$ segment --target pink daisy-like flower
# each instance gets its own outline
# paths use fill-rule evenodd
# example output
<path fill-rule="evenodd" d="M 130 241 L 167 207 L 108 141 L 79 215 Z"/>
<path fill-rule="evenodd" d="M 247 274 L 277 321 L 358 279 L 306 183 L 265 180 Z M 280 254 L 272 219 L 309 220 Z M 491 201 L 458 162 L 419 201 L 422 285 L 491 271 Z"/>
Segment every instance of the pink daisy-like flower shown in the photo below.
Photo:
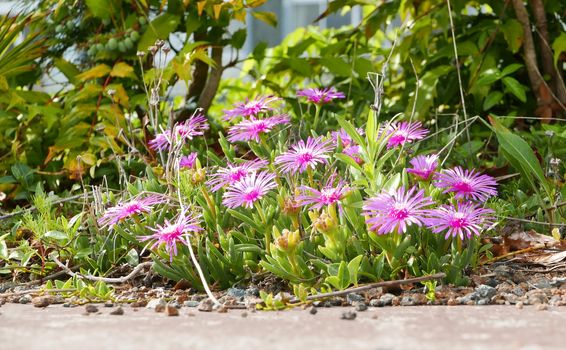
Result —
<path fill-rule="evenodd" d="M 165 225 L 159 225 L 155 228 L 148 228 L 155 233 L 150 235 L 137 237 L 140 242 L 151 240 L 156 240 L 150 248 L 153 249 L 164 243 L 166 251 L 169 255 L 172 263 L 173 257 L 177 255 L 177 243 L 189 244 L 187 238 L 189 232 L 198 232 L 204 230 L 199 225 L 199 219 L 200 215 L 188 214 L 187 216 L 186 212 L 182 212 L 178 217 L 176 221 L 172 223 L 165 219 Z"/>
<path fill-rule="evenodd" d="M 419 122 L 403 122 L 399 123 L 397 122 L 390 125 L 386 130 L 388 137 L 387 148 L 394 148 L 402 145 L 406 143 L 410 143 L 416 140 L 422 139 L 430 132 L 426 129 L 422 128 L 422 124 Z"/>
<path fill-rule="evenodd" d="M 336 187 L 333 187 L 330 179 L 329 182 L 319 191 L 308 186 L 302 186 L 298 188 L 303 192 L 295 198 L 300 205 L 304 206 L 313 204 L 312 208 L 317 209 L 339 202 L 346 194 L 349 190 L 349 187 L 342 181 L 339 182 Z"/>
<path fill-rule="evenodd" d="M 301 96 L 306 97 L 308 101 L 317 104 L 322 104 L 331 102 L 334 99 L 341 99 L 345 98 L 344 93 L 338 91 L 333 87 L 323 89 L 315 88 L 309 88 L 297 91 L 297 96 Z"/>
<path fill-rule="evenodd" d="M 360 146 L 354 145 L 355 146 L 351 146 L 344 148 L 342 152 L 352 158 L 356 163 L 361 164 L 363 163 L 363 160 L 358 156 L 362 153 L 361 152 Z"/>
<path fill-rule="evenodd" d="M 119 222 L 129 217 L 150 211 L 153 205 L 162 203 L 166 200 L 162 196 L 156 195 L 151 195 L 141 199 L 134 199 L 127 202 L 120 203 L 117 205 L 106 210 L 102 217 L 99 218 L 97 222 L 102 227 L 107 227 L 111 229 Z"/>
<path fill-rule="evenodd" d="M 154 150 L 160 152 L 165 150 L 169 148 L 171 138 L 171 134 L 170 130 L 165 130 L 164 132 L 156 134 L 154 139 L 150 140 L 149 143 L 149 147 Z"/>
<path fill-rule="evenodd" d="M 229 163 L 226 168 L 219 168 L 217 172 L 211 175 L 211 179 L 206 182 L 207 186 L 211 187 L 211 191 L 215 192 L 225 186 L 233 185 L 249 174 L 257 171 L 265 167 L 268 163 L 266 160 L 256 159 L 252 161 L 249 161 L 236 165 Z"/>
<path fill-rule="evenodd" d="M 392 194 L 385 192 L 367 200 L 363 206 L 364 214 L 369 217 L 365 220 L 371 230 L 375 231 L 379 234 L 384 234 L 391 233 L 395 231 L 400 234 L 406 232 L 408 226 L 414 224 L 421 227 L 424 222 L 429 211 L 426 207 L 435 204 L 431 198 L 424 195 L 424 190 L 418 190 L 415 186 L 407 191 L 402 187 Z"/>
<path fill-rule="evenodd" d="M 489 197 L 497 195 L 497 191 L 496 188 L 497 184 L 494 178 L 488 175 L 484 175 L 475 170 L 465 170 L 458 166 L 454 168 L 442 171 L 441 173 L 437 173 L 435 177 L 437 186 L 445 189 L 443 193 L 455 192 L 455 198 L 460 199 L 469 199 L 471 198 L 481 202 L 486 201 Z"/>
<path fill-rule="evenodd" d="M 429 213 L 430 217 L 426 219 L 425 224 L 432 229 L 432 233 L 439 233 L 446 230 L 445 238 L 459 236 L 462 240 L 465 235 L 468 239 L 475 235 L 479 236 L 482 229 L 493 224 L 494 220 L 494 211 L 486 208 L 480 208 L 478 205 L 470 202 L 460 203 L 455 206 L 444 205 L 434 210 Z"/>
<path fill-rule="evenodd" d="M 224 119 L 229 121 L 239 116 L 245 117 L 256 116 L 261 113 L 269 111 L 274 109 L 269 104 L 282 99 L 272 96 L 265 97 L 258 97 L 254 100 L 251 101 L 246 98 L 246 102 L 237 104 L 236 104 L 234 109 L 224 111 Z"/>
<path fill-rule="evenodd" d="M 277 185 L 274 180 L 275 178 L 275 174 L 266 172 L 252 172 L 230 187 L 224 194 L 222 203 L 229 208 L 234 208 L 242 206 L 249 208 L 252 208 L 255 202 L 259 200 L 271 190 L 277 187 Z"/>
<path fill-rule="evenodd" d="M 332 150 L 333 147 L 329 141 L 319 137 L 315 138 L 309 137 L 305 143 L 303 140 L 292 146 L 290 150 L 276 157 L 274 163 L 280 166 L 281 171 L 285 173 L 289 173 L 293 174 L 297 172 L 301 173 L 310 168 L 314 169 L 318 163 L 328 163 L 329 154 Z"/>
<path fill-rule="evenodd" d="M 351 136 L 342 128 L 341 129 L 337 131 L 332 131 L 331 136 L 336 146 L 338 146 L 338 142 L 340 139 L 341 144 L 346 148 L 350 146 L 356 145 Z M 363 136 L 364 134 L 364 130 L 360 128 L 355 129 L 359 134 Z"/>
<path fill-rule="evenodd" d="M 251 141 L 260 142 L 260 134 L 270 132 L 276 125 L 289 123 L 290 119 L 287 115 L 278 115 L 262 119 L 256 119 L 252 117 L 248 120 L 244 120 L 230 128 L 227 139 L 231 142 L 242 141 Z"/>
<path fill-rule="evenodd" d="M 431 175 L 435 172 L 438 165 L 438 155 L 435 154 L 431 155 L 421 155 L 411 159 L 410 164 L 414 167 L 406 170 L 408 171 L 406 172 L 414 174 L 418 178 L 426 181 L 430 179 Z"/>
<path fill-rule="evenodd" d="M 192 140 L 196 136 L 200 136 L 204 135 L 204 132 L 209 129 L 209 125 L 207 121 L 206 117 L 201 114 L 196 115 L 191 117 L 185 121 L 180 123 L 176 125 L 175 129 L 177 133 L 183 140 Z"/>
<path fill-rule="evenodd" d="M 179 161 L 179 167 L 182 168 L 193 168 L 196 162 L 197 156 L 198 155 L 197 152 L 192 152 L 187 156 L 183 156 Z"/>

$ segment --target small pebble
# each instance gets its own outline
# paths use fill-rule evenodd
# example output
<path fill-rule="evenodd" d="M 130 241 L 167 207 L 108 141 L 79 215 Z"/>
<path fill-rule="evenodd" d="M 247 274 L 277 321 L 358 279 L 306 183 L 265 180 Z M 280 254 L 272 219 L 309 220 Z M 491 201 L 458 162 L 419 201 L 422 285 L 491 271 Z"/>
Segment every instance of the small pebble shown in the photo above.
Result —
<path fill-rule="evenodd" d="M 517 309 L 522 309 L 523 307 L 523 302 L 517 302 L 515 306 L 516 306 Z"/>
<path fill-rule="evenodd" d="M 85 311 L 88 313 L 95 313 L 99 311 L 97 306 L 90 304 L 89 304 L 87 306 L 86 304 Z"/>
<path fill-rule="evenodd" d="M 197 309 L 202 312 L 211 312 L 213 309 L 213 302 L 209 299 L 205 299 L 201 301 Z"/>
<path fill-rule="evenodd" d="M 459 305 L 458 301 L 452 298 L 450 298 L 449 300 L 448 298 L 447 305 L 452 306 Z"/>
<path fill-rule="evenodd" d="M 155 312 L 160 313 L 165 311 L 166 307 L 166 305 L 162 304 L 156 304 L 154 310 L 155 308 Z"/>
<path fill-rule="evenodd" d="M 104 305 L 104 307 L 108 307 L 109 308 L 114 306 L 115 305 L 111 302 L 106 302 Z"/>
<path fill-rule="evenodd" d="M 220 306 L 217 310 L 218 313 L 226 313 L 228 312 L 228 308 L 224 306 Z"/>
<path fill-rule="evenodd" d="M 194 313 L 190 312 L 187 314 L 189 317 L 193 317 L 196 316 Z"/>
<path fill-rule="evenodd" d="M 355 310 L 359 312 L 362 312 L 367 310 L 368 309 L 367 305 L 363 302 L 358 302 L 354 304 L 355 306 Z"/>
<path fill-rule="evenodd" d="M 51 297 L 47 296 L 43 296 L 39 297 L 36 297 L 32 299 L 32 304 L 36 307 L 40 308 L 41 307 L 46 307 L 50 305 L 51 303 Z"/>
<path fill-rule="evenodd" d="M 311 315 L 315 315 L 318 311 L 317 308 L 313 306 L 313 308 L 312 306 L 309 310 L 309 312 Z"/>
<path fill-rule="evenodd" d="M 32 299 L 31 295 L 27 294 L 28 295 L 24 295 L 18 299 L 18 302 L 21 304 L 27 304 L 31 302 L 32 300 Z"/>
<path fill-rule="evenodd" d="M 341 316 L 341 319 L 348 320 L 353 320 L 355 319 L 357 315 L 356 312 L 352 311 L 345 311 L 347 312 L 343 312 Z"/>
<path fill-rule="evenodd" d="M 537 310 L 542 311 L 547 310 L 548 308 L 548 304 L 539 304 L 536 306 Z"/>
<path fill-rule="evenodd" d="M 378 315 L 377 314 L 373 314 L 375 315 L 372 315 L 372 319 L 375 319 L 373 320 L 378 319 Z"/>
<path fill-rule="evenodd" d="M 199 301 L 189 300 L 187 301 L 186 301 L 182 304 L 186 307 L 198 307 L 200 303 Z"/>
<path fill-rule="evenodd" d="M 166 307 L 166 312 L 167 316 L 179 316 L 179 312 L 178 308 L 173 305 L 168 304 Z"/>
<path fill-rule="evenodd" d="M 248 313 L 244 311 L 245 312 L 242 312 L 241 316 L 242 318 L 246 318 L 248 315 Z"/>
<path fill-rule="evenodd" d="M 110 311 L 110 315 L 124 315 L 124 310 L 120 306 L 111 312 Z"/>

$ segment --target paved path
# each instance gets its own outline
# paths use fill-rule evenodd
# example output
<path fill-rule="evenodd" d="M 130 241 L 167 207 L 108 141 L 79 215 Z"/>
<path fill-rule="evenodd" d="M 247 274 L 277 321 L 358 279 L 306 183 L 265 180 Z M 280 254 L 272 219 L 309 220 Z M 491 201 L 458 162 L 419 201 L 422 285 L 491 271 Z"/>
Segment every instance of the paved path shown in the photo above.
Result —
<path fill-rule="evenodd" d="M 135 312 L 129 307 L 124 308 L 125 314 L 121 316 L 108 315 L 112 308 L 99 307 L 100 314 L 85 315 L 85 307 L 69 308 L 53 305 L 41 310 L 29 305 L 5 304 L 0 309 L 0 350 L 21 349 L 98 349 L 153 349 L 230 350 L 325 349 L 375 349 L 491 349 L 566 349 L 566 307 L 540 311 L 533 307 L 526 307 L 520 310 L 510 306 L 438 306 L 371 308 L 367 311 L 357 313 L 357 319 L 350 321 L 340 319 L 341 314 L 350 308 L 318 309 L 317 315 L 312 315 L 306 310 L 293 310 L 281 312 L 247 312 L 247 317 L 242 317 L 243 310 L 232 310 L 227 314 L 199 312 L 195 309 L 183 308 L 179 317 L 170 317 L 145 309 Z"/>

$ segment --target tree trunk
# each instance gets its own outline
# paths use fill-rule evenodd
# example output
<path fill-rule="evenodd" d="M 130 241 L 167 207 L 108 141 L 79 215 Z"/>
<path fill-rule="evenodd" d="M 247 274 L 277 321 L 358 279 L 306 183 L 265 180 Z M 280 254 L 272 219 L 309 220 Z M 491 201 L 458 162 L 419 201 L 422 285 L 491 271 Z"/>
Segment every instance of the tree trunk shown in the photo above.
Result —
<path fill-rule="evenodd" d="M 536 97 L 538 107 L 535 113 L 539 116 L 546 120 L 550 120 L 552 117 L 552 110 L 550 107 L 552 100 L 550 92 L 548 87 L 544 81 L 538 68 L 536 52 L 533 38 L 531 30 L 531 26 L 528 13 L 522 0 L 511 0 L 518 20 L 521 24 L 523 28 L 524 39 L 523 40 L 523 48 L 524 58 L 532 90 Z"/>
<path fill-rule="evenodd" d="M 203 109 L 203 113 L 206 114 L 211 105 L 218 88 L 222 75 L 224 68 L 222 65 L 222 61 L 223 47 L 219 46 L 216 46 L 212 48 L 211 58 L 215 61 L 215 67 L 211 71 L 206 82 L 206 85 L 203 90 L 198 101 L 198 106 Z"/>

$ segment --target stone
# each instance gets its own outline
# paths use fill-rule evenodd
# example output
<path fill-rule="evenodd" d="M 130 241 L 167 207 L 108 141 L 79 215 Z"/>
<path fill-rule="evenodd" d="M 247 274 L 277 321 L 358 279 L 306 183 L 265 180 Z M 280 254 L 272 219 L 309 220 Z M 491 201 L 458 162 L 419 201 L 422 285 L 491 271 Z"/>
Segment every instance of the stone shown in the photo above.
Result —
<path fill-rule="evenodd" d="M 243 299 L 246 294 L 246 292 L 244 289 L 238 288 L 229 288 L 227 291 L 227 295 L 230 296 L 240 299 Z"/>
<path fill-rule="evenodd" d="M 488 301 L 495 295 L 497 291 L 494 287 L 487 285 L 479 285 L 475 290 L 475 294 L 476 292 L 480 300 L 481 299 L 488 299 Z"/>
<path fill-rule="evenodd" d="M 215 310 L 219 313 L 226 313 L 228 312 L 228 308 L 225 306 L 223 305 L 219 307 Z"/>
<path fill-rule="evenodd" d="M 346 320 L 353 320 L 355 319 L 357 315 L 356 312 L 352 311 L 345 311 L 347 312 L 343 312 L 341 316 L 341 319 Z"/>
<path fill-rule="evenodd" d="M 403 306 L 414 306 L 415 304 L 414 299 L 410 296 L 403 296 L 400 302 L 400 305 Z"/>
<path fill-rule="evenodd" d="M 197 309 L 198 311 L 205 312 L 211 312 L 213 309 L 214 303 L 208 298 L 201 301 Z"/>
<path fill-rule="evenodd" d="M 42 307 L 46 307 L 52 304 L 52 297 L 50 296 L 40 296 L 38 297 L 32 298 L 32 300 L 31 301 L 34 306 L 39 308 Z"/>
<path fill-rule="evenodd" d="M 179 312 L 178 308 L 174 305 L 171 304 L 167 304 L 165 311 L 168 317 L 169 316 L 179 316 Z"/>
<path fill-rule="evenodd" d="M 120 306 L 118 307 L 114 310 L 111 313 L 110 311 L 110 315 L 124 315 L 124 310 Z"/>
<path fill-rule="evenodd" d="M 183 306 L 188 307 L 198 307 L 200 303 L 199 301 L 190 300 L 183 302 Z"/>
<path fill-rule="evenodd" d="M 104 305 L 104 307 L 108 307 L 109 308 L 114 306 L 115 305 L 111 302 L 106 302 Z"/>
<path fill-rule="evenodd" d="M 356 302 L 355 304 L 354 302 L 355 309 L 356 311 L 361 312 L 365 311 L 369 308 L 367 306 L 364 302 Z"/>
<path fill-rule="evenodd" d="M 157 299 L 151 299 L 147 304 L 145 307 L 148 309 L 156 309 L 160 304 L 163 308 L 162 309 L 162 312 L 167 303 L 164 299 L 160 298 L 155 298 Z"/>
<path fill-rule="evenodd" d="M 90 304 L 89 304 L 85 306 L 85 309 L 86 313 L 97 313 L 99 311 L 97 306 Z"/>
<path fill-rule="evenodd" d="M 18 299 L 18 303 L 23 304 L 27 304 L 33 301 L 31 295 L 27 294 L 22 296 Z"/>
<path fill-rule="evenodd" d="M 547 310 L 548 308 L 548 304 L 539 304 L 536 306 L 537 310 L 542 311 Z"/>
<path fill-rule="evenodd" d="M 162 303 L 158 304 L 154 307 L 155 312 L 157 313 L 161 313 L 165 311 L 166 310 L 166 306 L 170 306 L 166 304 L 160 304 Z"/>
<path fill-rule="evenodd" d="M 378 300 L 378 307 L 388 306 L 392 305 L 393 299 L 397 298 L 392 294 L 388 293 L 384 293 Z"/>
<path fill-rule="evenodd" d="M 245 290 L 245 296 L 255 297 L 259 297 L 260 293 L 259 289 L 255 287 L 250 287 Z"/>
<path fill-rule="evenodd" d="M 515 305 L 516 308 L 518 309 L 522 309 L 523 307 L 523 302 L 517 302 Z"/>
<path fill-rule="evenodd" d="M 352 305 L 356 302 L 361 302 L 365 301 L 365 298 L 362 296 L 356 293 L 349 293 L 346 298 L 347 302 Z"/>
<path fill-rule="evenodd" d="M 309 310 L 309 312 L 311 315 L 315 315 L 318 311 L 316 307 L 312 306 Z"/>

